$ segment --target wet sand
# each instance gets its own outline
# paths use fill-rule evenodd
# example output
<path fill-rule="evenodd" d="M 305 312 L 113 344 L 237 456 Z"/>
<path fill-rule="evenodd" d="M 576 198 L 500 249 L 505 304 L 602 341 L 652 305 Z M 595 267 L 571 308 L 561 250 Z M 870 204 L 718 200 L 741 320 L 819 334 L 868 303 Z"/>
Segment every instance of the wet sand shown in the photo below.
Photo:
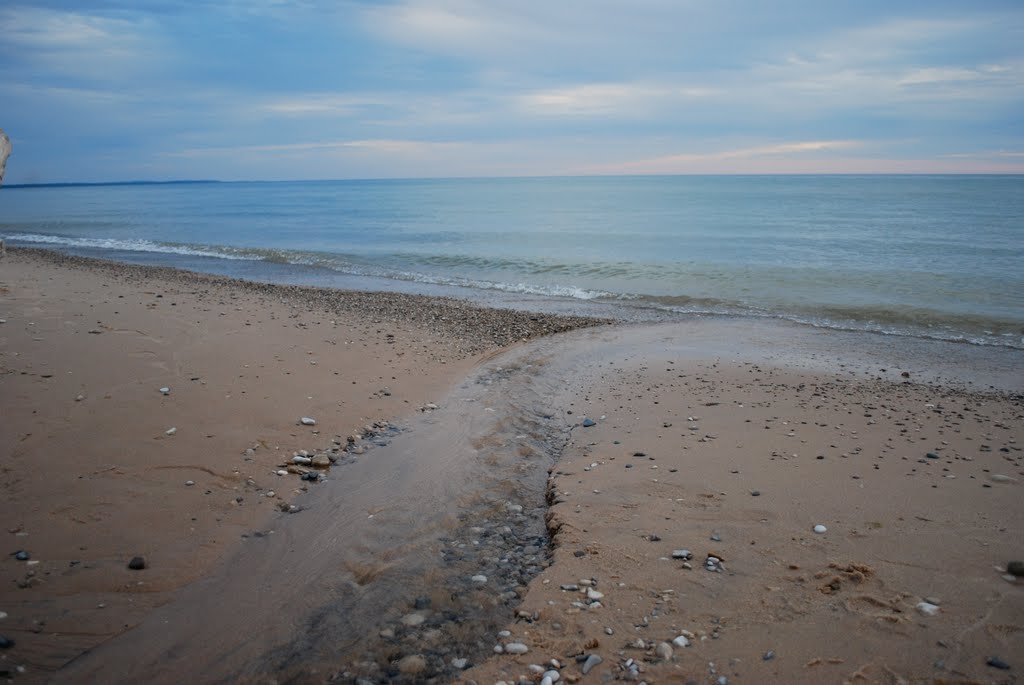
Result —
<path fill-rule="evenodd" d="M 1007 561 L 1024 558 L 1020 353 L 822 331 L 766 322 L 714 321 L 574 331 L 497 351 L 517 338 L 582 325 L 584 321 L 454 309 L 425 319 L 432 300 L 377 295 L 388 314 L 336 310 L 330 327 L 321 301 L 301 289 L 252 287 L 167 271 L 73 263 L 19 253 L 0 265 L 4 426 L 5 510 L 11 551 L 27 549 L 38 564 L 7 558 L 0 632 L 18 642 L 2 654 L 19 680 L 42 679 L 64 663 L 58 682 L 357 682 L 537 682 L 555 659 L 561 680 L 675 682 L 1007 682 L 1024 666 L 1024 588 L 1005 573 Z M 273 473 L 299 448 L 335 458 L 324 482 L 309 483 Z M 526 654 L 495 654 L 495 645 L 524 644 Z M 136 553 L 148 560 L 143 572 L 125 567 Z M 346 438 L 377 421 L 367 438 Z M 996 656 L 1009 671 L 985 663 Z"/>

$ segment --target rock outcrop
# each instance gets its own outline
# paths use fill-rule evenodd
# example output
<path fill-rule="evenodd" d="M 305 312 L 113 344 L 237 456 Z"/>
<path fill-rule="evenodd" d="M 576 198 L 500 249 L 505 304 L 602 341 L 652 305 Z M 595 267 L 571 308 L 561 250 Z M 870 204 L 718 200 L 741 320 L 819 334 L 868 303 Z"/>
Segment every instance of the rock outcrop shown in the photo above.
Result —
<path fill-rule="evenodd" d="M 2 184 L 6 163 L 7 160 L 11 152 L 12 146 L 9 138 L 1 128 L 0 131 L 0 184 Z"/>

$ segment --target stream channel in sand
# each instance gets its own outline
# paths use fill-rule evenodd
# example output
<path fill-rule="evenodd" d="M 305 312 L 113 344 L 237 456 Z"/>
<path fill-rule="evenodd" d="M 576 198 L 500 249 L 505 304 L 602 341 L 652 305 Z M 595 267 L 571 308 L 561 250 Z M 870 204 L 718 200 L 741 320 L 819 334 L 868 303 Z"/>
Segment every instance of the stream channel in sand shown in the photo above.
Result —
<path fill-rule="evenodd" d="M 497 632 L 514 619 L 519 592 L 550 562 L 545 496 L 547 473 L 574 432 L 584 431 L 579 407 L 588 393 L 601 393 L 602 373 L 617 364 L 677 360 L 753 361 L 826 372 L 876 370 L 880 361 L 894 369 L 912 365 L 921 382 L 971 383 L 974 389 L 1019 390 L 1022 384 L 1017 351 L 803 328 L 783 323 L 707 319 L 681 324 L 591 329 L 545 338 L 498 354 L 482 362 L 435 411 L 414 417 L 390 442 L 355 462 L 333 467 L 327 479 L 298 501 L 301 512 L 276 517 L 262 536 L 251 536 L 239 552 L 210 576 L 183 589 L 173 601 L 152 613 L 142 624 L 71 662 L 56 674 L 55 682 L 321 682 L 365 677 L 372 682 L 448 682 L 454 677 L 453 658 L 481 661 L 491 654 Z M 396 662 L 414 653 L 424 657 L 419 673 L 400 673 Z"/>

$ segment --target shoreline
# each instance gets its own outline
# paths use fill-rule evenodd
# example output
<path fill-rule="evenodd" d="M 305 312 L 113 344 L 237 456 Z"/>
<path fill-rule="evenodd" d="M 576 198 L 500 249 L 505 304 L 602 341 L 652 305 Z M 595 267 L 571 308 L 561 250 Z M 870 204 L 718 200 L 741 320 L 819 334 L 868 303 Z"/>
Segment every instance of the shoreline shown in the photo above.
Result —
<path fill-rule="evenodd" d="M 441 682 L 515 682 L 555 658 L 567 683 L 639 676 L 653 682 L 727 677 L 800 682 L 953 678 L 985 681 L 984 649 L 1009 657 L 1024 650 L 1021 589 L 990 568 L 1024 556 L 1020 543 L 1020 372 L 1007 353 L 1004 369 L 987 369 L 1002 389 L 990 389 L 969 355 L 921 359 L 958 346 L 924 342 L 895 349 L 884 340 L 746 322 L 705 320 L 655 326 L 604 326 L 544 336 L 595 321 L 478 308 L 462 302 L 415 296 L 268 285 L 186 272 L 17 250 L 0 265 L 0 329 L 5 407 L 5 518 L 29 521 L 11 530 L 10 545 L 31 546 L 33 567 L 9 559 L 0 632 L 18 643 L 3 656 L 32 665 L 18 680 L 29 681 L 134 622 L 141 626 L 78 660 L 65 679 L 132 657 L 139 674 L 155 677 L 162 641 L 175 633 L 157 618 L 193 636 L 205 586 L 234 601 L 240 618 L 264 626 L 250 666 L 319 682 L 335 677 L 412 683 L 432 673 Z M 360 619 L 380 635 L 359 646 L 367 658 L 342 664 L 310 618 L 358 610 L 379 614 Z M 405 596 L 420 581 L 454 589 L 484 607 L 476 633 L 441 639 L 477 609 Z M 319 485 L 274 474 L 288 455 L 308 448 L 337 463 Z M 253 598 L 266 589 L 221 562 L 247 555 L 281 584 L 274 613 Z M 178 644 L 186 669 L 238 654 L 219 630 L 205 645 Z M 681 569 L 670 553 L 678 547 L 721 555 L 723 570 Z M 957 633 L 989 593 L 1003 598 L 970 640 Z M 913 600 L 939 599 L 939 617 L 915 620 Z M 131 555 L 154 540 L 147 570 L 126 570 Z M 828 536 L 807 535 L 803 508 L 828 524 Z M 936 628 L 952 651 L 934 658 L 925 646 Z M 972 559 L 967 579 L 946 572 L 945 559 Z M 513 640 L 528 646 L 527 654 L 484 657 Z M 898 562 L 911 549 L 936 582 Z M 292 500 L 311 505 L 297 517 L 271 512 Z M 776 624 L 770 660 L 761 660 L 760 638 Z M 545 519 L 554 544 L 536 545 L 534 527 Z M 806 629 L 833 620 L 826 644 Z M 110 385 L 102 404 L 80 385 Z M 978 515 L 1006 521 L 1001 532 L 979 524 Z M 491 560 L 510 554 L 527 574 Z M 872 663 L 857 663 L 857 648 L 879 653 Z M 269 562 L 253 544 L 284 550 Z M 329 326 L 314 315 L 326 307 L 337 317 Z M 497 630 L 512 605 L 520 618 Z M 895 628 L 882 634 L 869 629 L 873 621 Z M 401 415 L 411 431 L 390 431 Z M 914 516 L 943 522 L 941 531 Z M 840 634 L 852 645 L 833 650 Z M 950 666 L 931 669 L 924 656 Z M 670 646 L 682 634 L 692 646 Z M 921 658 L 900 657 L 912 645 Z M 602 664 L 583 669 L 590 654 Z M 165 417 L 179 429 L 168 437 Z"/>

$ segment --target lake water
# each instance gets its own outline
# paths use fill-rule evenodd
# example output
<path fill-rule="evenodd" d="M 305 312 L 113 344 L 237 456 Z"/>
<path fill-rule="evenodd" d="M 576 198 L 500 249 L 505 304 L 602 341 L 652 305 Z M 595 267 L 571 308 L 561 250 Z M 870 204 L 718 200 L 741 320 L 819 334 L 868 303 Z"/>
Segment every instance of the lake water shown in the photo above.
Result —
<path fill-rule="evenodd" d="M 86 255 L 181 267 L 264 280 L 469 296 L 488 302 L 570 303 L 574 312 L 607 313 L 609 308 L 636 315 L 715 315 L 780 318 L 817 326 L 944 339 L 1024 349 L 1024 176 L 680 176 L 672 177 L 622 177 L 214 183 L 0 188 L 0 235 L 13 245 L 48 247 Z"/>

